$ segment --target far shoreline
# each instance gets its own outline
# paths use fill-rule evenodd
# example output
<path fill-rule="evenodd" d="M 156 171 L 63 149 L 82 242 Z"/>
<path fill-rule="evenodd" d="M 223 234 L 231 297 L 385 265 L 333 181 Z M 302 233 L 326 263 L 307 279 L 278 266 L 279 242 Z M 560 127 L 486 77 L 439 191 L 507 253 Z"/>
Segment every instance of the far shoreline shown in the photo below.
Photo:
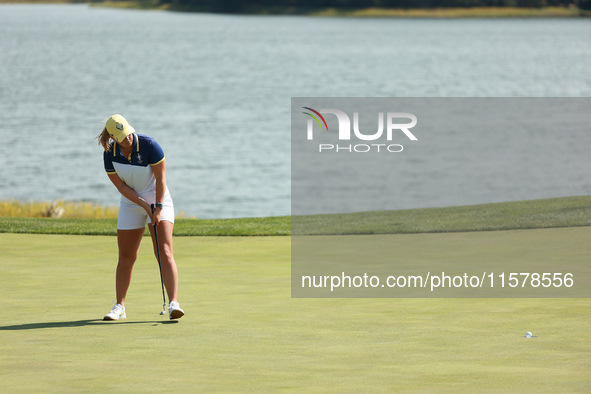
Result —
<path fill-rule="evenodd" d="M 321 8 L 274 7 L 266 7 L 262 8 L 252 8 L 239 13 L 227 14 L 228 15 L 255 15 L 288 16 L 335 17 L 358 18 L 424 18 L 443 19 L 466 18 L 570 18 L 591 17 L 591 11 L 582 10 L 578 8 L 558 7 L 529 8 L 513 7 L 483 7 L 416 9 L 373 8 L 353 9 Z M 139 1 L 106 1 L 102 2 L 67 0 L 0 0 L 0 4 L 87 4 L 94 7 L 101 7 L 148 10 L 158 10 L 178 12 L 207 13 L 215 13 L 210 10 L 202 7 L 178 6 L 170 4 L 158 4 Z"/>

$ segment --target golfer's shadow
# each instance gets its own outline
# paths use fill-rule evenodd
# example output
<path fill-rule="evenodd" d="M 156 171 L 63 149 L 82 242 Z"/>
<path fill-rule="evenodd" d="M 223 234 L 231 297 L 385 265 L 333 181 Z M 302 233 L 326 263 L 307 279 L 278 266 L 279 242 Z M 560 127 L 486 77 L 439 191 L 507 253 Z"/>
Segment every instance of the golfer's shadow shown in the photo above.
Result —
<path fill-rule="evenodd" d="M 174 324 L 178 323 L 178 320 L 157 321 L 105 321 L 101 319 L 95 319 L 91 320 L 82 320 L 74 321 L 56 322 L 34 323 L 6 326 L 0 326 L 0 331 L 5 330 L 29 330 L 49 328 L 68 328 L 77 327 L 109 325 L 115 326 L 116 325 L 143 324 L 150 324 L 154 325 L 165 324 Z"/>

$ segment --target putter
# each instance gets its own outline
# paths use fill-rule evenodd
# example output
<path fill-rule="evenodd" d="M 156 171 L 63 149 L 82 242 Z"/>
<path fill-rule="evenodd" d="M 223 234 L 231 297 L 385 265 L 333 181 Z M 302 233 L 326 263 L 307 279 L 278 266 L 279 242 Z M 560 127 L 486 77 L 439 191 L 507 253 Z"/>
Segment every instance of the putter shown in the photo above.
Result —
<path fill-rule="evenodd" d="M 166 313 L 166 303 L 164 287 L 163 280 L 161 262 L 159 246 L 157 227 L 155 223 L 154 225 L 154 232 L 156 244 L 157 253 L 157 257 L 159 268 L 161 282 L 163 301 L 163 311 L 160 312 L 160 315 L 165 315 Z M 154 208 L 154 204 L 151 204 L 152 211 L 153 213 Z"/>

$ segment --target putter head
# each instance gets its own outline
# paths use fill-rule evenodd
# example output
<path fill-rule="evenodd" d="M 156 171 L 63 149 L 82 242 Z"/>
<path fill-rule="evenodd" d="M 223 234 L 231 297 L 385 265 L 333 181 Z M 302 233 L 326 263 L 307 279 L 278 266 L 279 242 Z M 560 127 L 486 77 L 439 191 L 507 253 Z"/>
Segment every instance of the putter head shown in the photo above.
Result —
<path fill-rule="evenodd" d="M 161 311 L 160 314 L 160 315 L 164 315 L 167 313 L 165 311 Z"/>

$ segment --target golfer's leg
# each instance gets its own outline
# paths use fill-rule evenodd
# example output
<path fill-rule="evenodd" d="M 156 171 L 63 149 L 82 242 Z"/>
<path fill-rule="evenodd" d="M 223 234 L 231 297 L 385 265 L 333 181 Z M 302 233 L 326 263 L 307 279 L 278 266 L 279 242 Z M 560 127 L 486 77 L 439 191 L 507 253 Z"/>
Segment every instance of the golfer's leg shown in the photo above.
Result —
<path fill-rule="evenodd" d="M 158 231 L 158 239 L 160 246 L 160 254 L 162 270 L 163 280 L 168 296 L 169 302 L 177 301 L 178 273 L 173 254 L 173 236 L 172 238 L 174 224 L 168 221 L 160 221 L 157 227 Z M 149 226 L 152 237 L 154 248 L 154 252 L 157 258 L 157 252 L 153 226 Z"/>
<path fill-rule="evenodd" d="M 118 230 L 117 235 L 119 251 L 119 259 L 116 272 L 116 291 L 117 303 L 124 305 L 126 296 L 131 280 L 133 266 L 137 258 L 139 248 L 144 232 L 144 228 L 129 230 Z"/>

